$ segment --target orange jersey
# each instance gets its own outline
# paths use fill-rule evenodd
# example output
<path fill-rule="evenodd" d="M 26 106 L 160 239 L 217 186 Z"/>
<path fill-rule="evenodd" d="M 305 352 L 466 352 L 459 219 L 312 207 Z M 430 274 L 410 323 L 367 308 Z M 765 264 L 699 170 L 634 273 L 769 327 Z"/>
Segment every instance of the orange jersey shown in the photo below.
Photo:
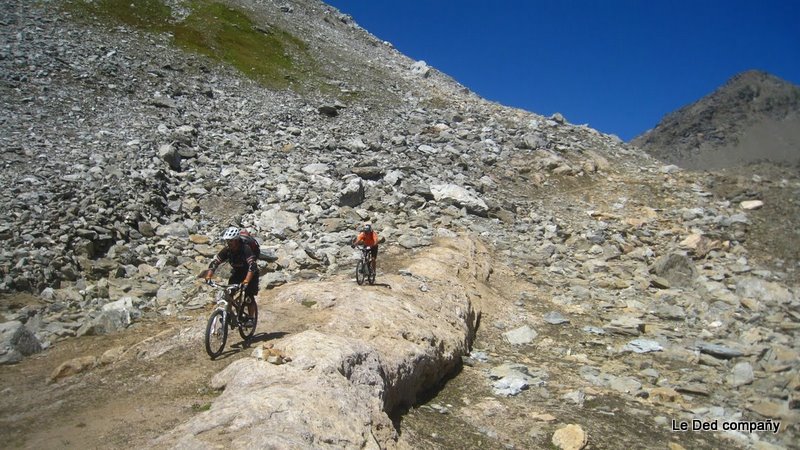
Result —
<path fill-rule="evenodd" d="M 371 247 L 377 245 L 378 241 L 378 237 L 376 232 L 373 231 L 369 233 L 365 232 L 360 232 L 355 242 Z"/>

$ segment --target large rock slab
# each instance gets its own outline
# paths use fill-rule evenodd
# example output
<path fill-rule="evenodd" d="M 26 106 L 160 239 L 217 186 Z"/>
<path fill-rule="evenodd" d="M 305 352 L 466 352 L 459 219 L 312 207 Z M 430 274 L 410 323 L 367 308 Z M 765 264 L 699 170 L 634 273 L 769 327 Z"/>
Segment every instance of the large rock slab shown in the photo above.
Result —
<path fill-rule="evenodd" d="M 278 209 L 271 209 L 261 213 L 256 223 L 259 228 L 264 231 L 281 234 L 286 230 L 296 231 L 298 226 L 298 215 L 291 212 Z"/>
<path fill-rule="evenodd" d="M 430 190 L 437 202 L 442 202 L 465 208 L 469 213 L 486 218 L 489 209 L 484 200 L 462 187 L 454 184 L 442 184 L 440 185 L 431 185 Z"/>
<path fill-rule="evenodd" d="M 399 274 L 388 274 L 381 279 L 392 289 L 361 288 L 350 280 L 309 283 L 291 283 L 277 289 L 275 302 L 294 302 L 305 305 L 312 300 L 327 299 L 313 306 L 325 310 L 327 317 L 325 324 L 275 342 L 274 348 L 288 357 L 286 364 L 274 365 L 256 358 L 244 358 L 232 364 L 212 380 L 213 386 L 224 390 L 209 410 L 176 428 L 155 443 L 158 447 L 209 448 L 222 435 L 237 429 L 236 446 L 255 448 L 380 448 L 396 444 L 397 436 L 387 413 L 416 401 L 419 393 L 435 385 L 460 365 L 462 355 L 468 354 L 479 317 L 468 297 L 471 287 L 488 279 L 489 267 L 473 241 L 455 238 L 451 244 L 429 248 Z M 419 279 L 430 280 L 427 292 L 419 291 Z"/>

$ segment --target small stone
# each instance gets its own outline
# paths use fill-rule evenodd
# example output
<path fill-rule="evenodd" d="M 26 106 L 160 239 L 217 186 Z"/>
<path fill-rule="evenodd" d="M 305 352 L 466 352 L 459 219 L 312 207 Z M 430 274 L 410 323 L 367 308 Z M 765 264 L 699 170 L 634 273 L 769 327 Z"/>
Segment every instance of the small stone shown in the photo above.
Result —
<path fill-rule="evenodd" d="M 708 354 L 717 358 L 724 359 L 731 359 L 731 358 L 743 356 L 743 352 L 739 350 L 721 345 L 702 342 L 699 342 L 697 345 L 698 350 L 702 353 Z"/>
<path fill-rule="evenodd" d="M 543 317 L 544 321 L 550 324 L 556 325 L 565 323 L 569 323 L 569 319 L 565 318 L 561 313 L 554 311 L 546 313 Z"/>
<path fill-rule="evenodd" d="M 552 437 L 552 444 L 558 448 L 564 450 L 581 450 L 587 445 L 588 441 L 587 436 L 581 426 L 574 424 L 570 424 L 557 430 Z"/>
<path fill-rule="evenodd" d="M 658 387 L 653 389 L 649 392 L 650 394 L 649 399 L 655 403 L 677 403 L 682 399 L 682 395 L 674 389 L 666 387 Z"/>
<path fill-rule="evenodd" d="M 760 209 L 764 205 L 763 201 L 759 200 L 750 200 L 746 201 L 743 201 L 740 203 L 740 207 L 745 210 L 753 210 Z"/>
<path fill-rule="evenodd" d="M 97 359 L 93 356 L 86 356 L 84 357 L 76 358 L 65 362 L 55 369 L 48 378 L 48 383 L 52 383 L 61 379 L 69 377 L 85 371 L 95 366 Z"/>
<path fill-rule="evenodd" d="M 710 392 L 707 385 L 700 383 L 687 383 L 675 388 L 679 392 L 696 395 L 709 396 Z"/>
<path fill-rule="evenodd" d="M 544 413 L 535 413 L 530 416 L 533 420 L 544 422 L 552 422 L 556 420 L 557 420 L 556 417 L 550 414 Z"/>
<path fill-rule="evenodd" d="M 754 376 L 753 369 L 750 363 L 746 362 L 740 362 L 735 365 L 727 382 L 734 387 L 737 387 L 750 384 L 754 381 Z"/>
<path fill-rule="evenodd" d="M 318 112 L 322 115 L 329 117 L 336 117 L 338 114 L 338 109 L 333 106 L 325 105 L 318 108 Z"/>
<path fill-rule="evenodd" d="M 787 415 L 787 410 L 785 406 L 779 403 L 771 401 L 758 401 L 748 408 L 749 409 L 764 417 L 775 419 L 779 419 Z"/>
<path fill-rule="evenodd" d="M 210 242 L 210 238 L 207 236 L 203 235 L 191 234 L 189 237 L 190 241 L 195 244 L 207 244 Z"/>
<path fill-rule="evenodd" d="M 504 338 L 512 345 L 522 345 L 530 343 L 537 337 L 538 333 L 527 325 L 504 333 L 503 334 Z"/>

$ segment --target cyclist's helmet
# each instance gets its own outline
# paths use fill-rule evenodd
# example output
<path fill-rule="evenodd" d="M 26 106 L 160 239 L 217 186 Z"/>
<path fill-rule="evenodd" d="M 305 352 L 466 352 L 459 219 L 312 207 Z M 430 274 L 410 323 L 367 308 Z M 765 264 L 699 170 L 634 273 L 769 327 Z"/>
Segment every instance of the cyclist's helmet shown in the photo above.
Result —
<path fill-rule="evenodd" d="M 365 224 L 363 228 L 364 232 L 368 232 L 368 233 L 372 231 L 372 227 L 371 224 Z"/>
<path fill-rule="evenodd" d="M 239 237 L 240 233 L 240 232 L 239 228 L 235 227 L 230 227 L 225 230 L 225 231 L 221 237 L 221 239 L 226 241 L 234 239 Z"/>

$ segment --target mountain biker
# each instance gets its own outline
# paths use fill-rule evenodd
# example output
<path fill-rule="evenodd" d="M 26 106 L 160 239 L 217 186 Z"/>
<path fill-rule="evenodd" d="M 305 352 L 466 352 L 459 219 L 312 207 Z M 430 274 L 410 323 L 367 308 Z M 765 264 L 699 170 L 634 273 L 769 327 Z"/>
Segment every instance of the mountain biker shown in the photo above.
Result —
<path fill-rule="evenodd" d="M 371 261 L 370 262 L 372 272 L 375 273 L 375 269 L 378 250 L 378 235 L 372 228 L 371 224 L 365 223 L 361 231 L 351 243 L 351 247 L 354 247 L 360 244 L 370 248 Z"/>
<path fill-rule="evenodd" d="M 228 227 L 220 238 L 226 242 L 226 246 L 214 257 L 209 266 L 206 276 L 206 280 L 210 280 L 220 264 L 226 261 L 230 263 L 232 271 L 228 284 L 240 284 L 240 288 L 244 290 L 245 294 L 252 297 L 255 303 L 255 297 L 258 291 L 259 279 L 259 272 L 257 264 L 258 255 L 255 255 L 251 248 L 244 243 L 240 233 L 240 229 L 235 227 Z M 248 313 L 252 318 L 255 313 L 253 303 L 248 303 Z"/>

